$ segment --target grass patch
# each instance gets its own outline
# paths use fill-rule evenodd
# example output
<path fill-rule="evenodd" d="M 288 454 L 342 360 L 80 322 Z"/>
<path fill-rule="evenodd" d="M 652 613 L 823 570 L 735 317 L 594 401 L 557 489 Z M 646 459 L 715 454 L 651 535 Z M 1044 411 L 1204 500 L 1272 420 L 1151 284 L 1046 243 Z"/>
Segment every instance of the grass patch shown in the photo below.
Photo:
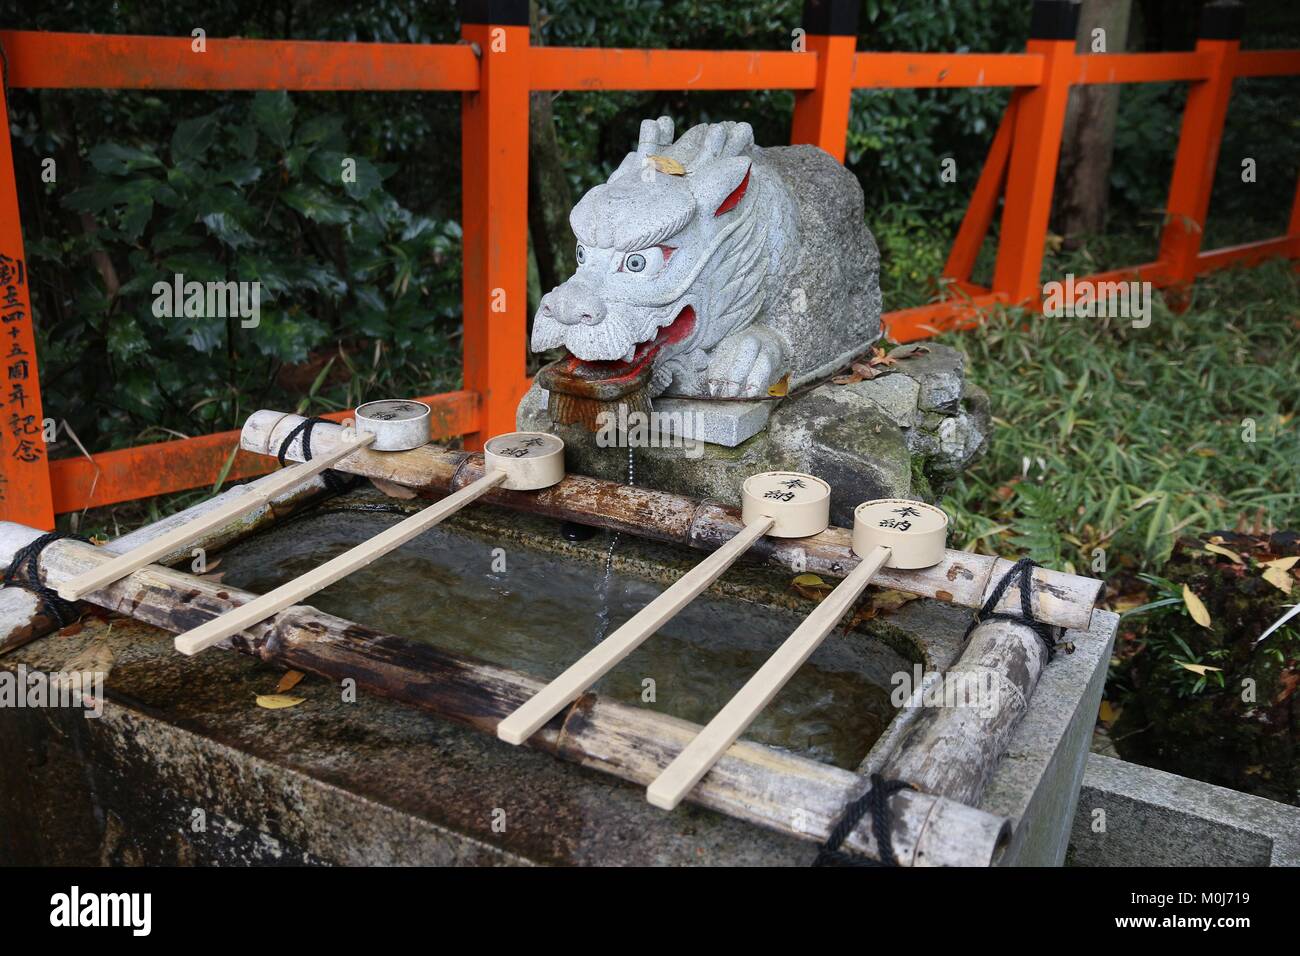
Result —
<path fill-rule="evenodd" d="M 987 455 L 952 488 L 945 503 L 955 517 L 954 541 L 962 548 L 1006 555 L 1025 554 L 1046 565 L 1100 575 L 1096 551 L 1105 549 L 1105 567 L 1158 568 L 1167 559 L 1177 535 L 1238 527 L 1263 530 L 1300 525 L 1300 439 L 1294 419 L 1300 396 L 1300 281 L 1287 262 L 1208 275 L 1197 284 L 1191 309 L 1172 314 L 1155 293 L 1150 327 L 1141 330 L 1120 319 L 1049 319 L 1016 311 L 993 313 L 978 330 L 949 334 L 940 340 L 966 351 L 971 378 L 990 393 L 996 428 Z"/>

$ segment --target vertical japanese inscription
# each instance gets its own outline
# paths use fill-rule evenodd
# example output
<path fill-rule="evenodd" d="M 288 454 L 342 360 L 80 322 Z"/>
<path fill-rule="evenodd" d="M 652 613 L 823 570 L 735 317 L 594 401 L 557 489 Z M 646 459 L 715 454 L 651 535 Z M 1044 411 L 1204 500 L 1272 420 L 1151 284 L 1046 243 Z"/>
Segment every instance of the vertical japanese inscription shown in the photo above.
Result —
<path fill-rule="evenodd" d="M 0 279 L 0 401 L 0 517 L 44 529 L 53 528 L 53 511 L 39 387 L 35 339 L 31 312 L 30 277 L 24 255 L 10 139 L 7 104 L 0 91 Z"/>

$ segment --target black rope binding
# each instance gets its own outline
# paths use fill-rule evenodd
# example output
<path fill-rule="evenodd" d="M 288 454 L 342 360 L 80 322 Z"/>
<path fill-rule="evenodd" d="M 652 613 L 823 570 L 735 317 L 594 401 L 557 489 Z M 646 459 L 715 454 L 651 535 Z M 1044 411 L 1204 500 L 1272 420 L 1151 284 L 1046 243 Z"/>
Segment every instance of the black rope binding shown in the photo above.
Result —
<path fill-rule="evenodd" d="M 899 866 L 892 844 L 892 814 L 888 799 L 899 791 L 916 789 L 902 780 L 884 780 L 877 772 L 870 776 L 870 789 L 847 805 L 836 825 L 814 861 L 812 866 L 846 866 L 853 867 L 876 866 Z M 869 811 L 872 817 L 872 830 L 879 850 L 880 862 L 842 852 L 840 847 Z"/>
<path fill-rule="evenodd" d="M 35 593 L 40 600 L 40 608 L 42 613 L 55 619 L 61 628 L 73 623 L 79 617 L 76 603 L 61 598 L 56 590 L 44 584 L 40 576 L 39 557 L 46 546 L 60 539 L 71 539 L 87 542 L 86 537 L 57 531 L 53 531 L 42 535 L 15 552 L 13 559 L 0 582 L 1 586 L 22 588 Z"/>
<path fill-rule="evenodd" d="M 328 424 L 324 419 L 313 416 L 304 419 L 282 441 L 277 457 L 281 466 L 286 465 L 286 457 L 294 439 L 301 434 L 301 448 L 304 461 L 309 461 L 313 458 L 310 443 L 311 433 L 316 424 Z M 320 475 L 328 491 L 338 494 L 351 490 L 360 483 L 360 476 L 348 475 L 333 469 L 327 469 Z"/>
<path fill-rule="evenodd" d="M 1055 628 L 1051 625 L 1034 619 L 1032 605 L 1032 569 L 1040 565 L 1028 558 L 1020 558 L 999 582 L 984 605 L 977 611 L 963 636 L 964 642 L 981 622 L 992 620 L 1006 620 L 1026 625 L 1036 633 L 1045 647 L 1048 661 L 1054 658 L 1056 647 Z M 1022 614 L 1016 615 L 994 611 L 1012 582 L 1017 579 Z"/>

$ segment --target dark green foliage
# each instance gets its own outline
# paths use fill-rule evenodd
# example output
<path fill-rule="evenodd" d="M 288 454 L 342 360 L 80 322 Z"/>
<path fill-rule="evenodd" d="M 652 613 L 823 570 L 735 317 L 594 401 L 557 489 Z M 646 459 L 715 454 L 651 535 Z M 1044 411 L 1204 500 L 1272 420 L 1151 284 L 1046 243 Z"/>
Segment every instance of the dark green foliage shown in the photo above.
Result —
<path fill-rule="evenodd" d="M 28 251 L 35 275 L 95 250 L 108 254 L 124 280 L 111 297 L 100 274 L 86 268 L 72 275 L 75 306 L 65 319 L 40 323 L 43 360 L 56 377 L 65 368 L 80 370 L 48 390 L 51 413 L 69 420 L 84 442 L 129 437 L 146 425 L 197 432 L 236 427 L 250 410 L 272 397 L 280 366 L 304 364 L 315 350 L 358 349 L 379 340 L 401 357 L 412 350 L 445 364 L 442 385 L 454 385 L 455 357 L 445 343 L 455 335 L 459 313 L 459 227 L 455 221 L 435 221 L 410 213 L 385 190 L 383 181 L 393 170 L 350 151 L 341 114 L 319 113 L 303 118 L 284 92 L 266 92 L 177 123 L 165 148 L 108 140 L 89 147 L 80 187 L 60 197 L 63 208 L 95 217 L 95 234 L 32 242 Z M 171 284 L 178 273 L 189 280 L 260 282 L 260 325 L 245 329 L 238 317 L 158 317 L 154 283 Z M 294 405 L 299 395 L 276 395 L 276 403 Z"/>

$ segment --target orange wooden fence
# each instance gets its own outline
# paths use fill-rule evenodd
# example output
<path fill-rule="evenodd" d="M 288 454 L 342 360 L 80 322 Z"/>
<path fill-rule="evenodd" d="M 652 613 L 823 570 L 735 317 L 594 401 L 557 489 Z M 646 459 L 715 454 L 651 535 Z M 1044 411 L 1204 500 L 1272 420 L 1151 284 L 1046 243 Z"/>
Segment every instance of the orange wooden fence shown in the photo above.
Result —
<path fill-rule="evenodd" d="M 433 396 L 435 438 L 465 435 L 469 447 L 513 426 L 516 404 L 529 385 L 525 372 L 528 111 L 530 90 L 787 89 L 797 91 L 791 142 L 814 144 L 843 160 L 853 89 L 1013 87 L 1012 97 L 994 139 L 944 270 L 948 299 L 884 315 L 889 338 L 905 342 L 976 323 L 982 309 L 996 303 L 1035 306 L 1069 88 L 1078 84 L 1185 81 L 1190 84 L 1176 155 L 1158 261 L 1089 278 L 1137 278 L 1180 291 L 1205 271 L 1273 256 L 1300 258 L 1300 188 L 1295 195 L 1287 235 L 1231 248 L 1202 252 L 1201 239 L 1233 79 L 1241 77 L 1300 75 L 1300 50 L 1241 52 L 1241 7 L 1207 6 L 1195 51 L 1186 53 L 1081 55 L 1074 52 L 1078 4 L 1065 0 L 1036 0 L 1026 52 L 1006 54 L 878 53 L 856 51 L 858 0 L 804 0 L 805 49 L 784 52 L 530 47 L 526 0 L 463 0 L 461 43 L 429 45 L 209 39 L 202 54 L 185 38 L 0 31 L 9 88 L 445 91 L 462 95 L 463 390 Z M 55 514 L 197 487 L 214 482 L 239 437 L 237 431 L 153 444 L 81 457 L 48 461 L 10 137 L 0 135 L 0 307 L 6 368 L 0 420 L 0 518 L 51 529 Z M 1004 203 L 992 286 L 973 285 L 970 273 L 1002 197 Z M 268 470 L 267 458 L 238 453 L 229 477 L 242 479 Z M 7 100 L 0 95 L 0 127 L 9 129 Z"/>

